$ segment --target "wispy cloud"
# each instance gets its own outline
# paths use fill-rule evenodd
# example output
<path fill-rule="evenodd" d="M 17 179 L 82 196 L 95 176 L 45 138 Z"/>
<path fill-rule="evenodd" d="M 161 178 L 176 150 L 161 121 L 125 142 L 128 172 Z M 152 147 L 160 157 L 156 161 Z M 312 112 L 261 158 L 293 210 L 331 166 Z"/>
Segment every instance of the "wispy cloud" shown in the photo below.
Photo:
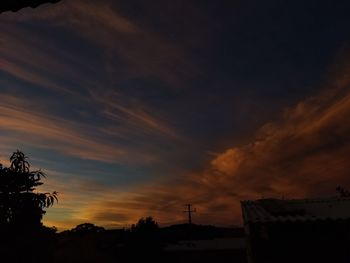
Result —
<path fill-rule="evenodd" d="M 45 148 L 62 152 L 68 155 L 73 155 L 85 159 L 97 160 L 104 162 L 128 162 L 132 159 L 131 156 L 138 156 L 137 160 L 146 162 L 151 161 L 154 157 L 146 155 L 142 157 L 142 153 L 138 153 L 134 150 L 121 146 L 116 143 L 105 141 L 100 137 L 94 137 L 89 134 L 94 126 L 60 118 L 52 114 L 48 111 L 44 113 L 35 110 L 35 102 L 29 102 L 18 97 L 1 95 L 0 102 L 0 107 L 1 111 L 0 115 L 1 129 L 2 132 L 9 132 L 6 137 L 6 141 L 11 138 L 21 144 L 25 142 L 37 147 Z"/>
<path fill-rule="evenodd" d="M 105 70 L 114 75 L 127 76 L 130 78 L 140 77 L 153 78 L 166 82 L 173 87 L 180 84 L 182 78 L 191 76 L 194 72 L 198 73 L 190 61 L 186 59 L 185 50 L 181 47 L 173 44 L 157 34 L 144 27 L 135 23 L 121 14 L 118 10 L 118 7 L 111 1 L 63 1 L 58 4 L 50 6 L 45 9 L 39 9 L 34 12 L 30 10 L 22 10 L 20 15 L 7 14 L 2 18 L 6 21 L 18 22 L 29 21 L 43 21 L 59 28 L 63 28 L 98 45 L 98 48 L 102 48 L 105 55 Z"/>
<path fill-rule="evenodd" d="M 206 19 L 195 21 L 196 26 L 190 25 L 191 19 L 185 22 L 190 28 L 179 44 L 163 33 L 158 33 L 150 27 L 123 14 L 115 1 L 62 1 L 55 5 L 23 10 L 15 14 L 9 13 L 0 16 L 0 70 L 2 75 L 0 91 L 0 142 L 2 146 L 0 160 L 4 162 L 6 154 L 25 144 L 41 150 L 42 159 L 46 160 L 45 154 L 60 154 L 67 158 L 72 157 L 86 163 L 97 162 L 95 180 L 89 181 L 82 170 L 78 174 L 63 172 L 66 163 L 56 164 L 57 171 L 49 164 L 42 168 L 52 174 L 45 187 L 60 192 L 60 203 L 49 211 L 45 219 L 47 223 L 64 228 L 88 221 L 107 226 L 120 226 L 133 223 L 141 216 L 153 215 L 161 223 L 182 222 L 185 218 L 182 207 L 186 203 L 193 203 L 197 206 L 196 223 L 231 224 L 240 222 L 239 199 L 273 196 L 299 197 L 332 193 L 337 184 L 350 185 L 347 178 L 350 134 L 350 127 L 347 118 L 350 112 L 349 71 L 345 70 L 334 83 L 334 87 L 317 96 L 303 101 L 283 113 L 280 120 L 265 124 L 250 141 L 227 147 L 197 170 L 177 173 L 177 168 L 186 166 L 179 155 L 187 151 L 191 142 L 181 130 L 183 116 L 172 117 L 177 113 L 186 114 L 187 109 L 197 108 L 193 98 L 202 99 L 200 85 L 209 78 L 201 78 L 198 68 L 192 64 L 190 54 L 200 56 L 204 50 L 197 50 L 197 44 L 202 45 L 198 39 L 184 39 L 199 28 L 205 28 L 200 24 Z M 119 189 L 103 184 L 98 170 L 102 167 L 113 164 L 143 168 L 153 163 L 166 166 L 165 162 L 173 162 L 165 174 L 159 172 L 158 167 L 152 167 L 151 171 L 141 170 L 143 180 L 126 189 Z M 200 116 L 220 114 L 229 117 L 232 112 L 216 111 L 216 103 L 221 102 L 222 92 L 220 87 L 215 95 L 219 99 L 209 100 L 206 110 L 192 116 Z M 203 159 L 208 145 L 201 145 L 191 159 Z M 181 92 L 192 84 L 193 76 L 201 80 L 193 84 L 200 86 L 189 95 Z M 203 61 L 217 63 L 215 56 L 226 54 L 219 52 L 207 57 Z M 201 135 L 202 127 L 191 128 L 191 133 Z M 180 108 L 185 104 L 183 110 L 171 112 L 166 106 Z M 227 66 L 224 73 L 214 74 L 219 77 L 233 71 Z M 204 95 L 209 97 L 215 93 L 211 90 Z M 225 83 L 225 80 L 216 80 L 211 83 Z M 219 24 L 210 29 L 217 32 Z M 151 173 L 157 174 L 159 178 L 150 177 Z M 170 104 L 174 96 L 177 103 Z M 177 8 L 182 11 L 182 3 Z M 206 51 L 211 51 L 209 43 Z M 211 73 L 211 67 L 205 71 Z"/>
<path fill-rule="evenodd" d="M 181 137 L 178 133 L 176 133 L 175 129 L 170 127 L 163 118 L 153 116 L 159 113 L 154 110 L 149 111 L 149 107 L 142 104 L 142 102 L 133 100 L 134 99 L 128 100 L 127 97 L 122 95 L 115 92 L 109 92 L 101 91 L 98 94 L 92 91 L 91 97 L 101 105 L 103 109 L 103 115 L 107 118 L 112 121 L 119 122 L 124 122 L 138 131 L 150 135 L 156 133 L 159 135 L 167 136 L 171 138 L 178 139 Z"/>
<path fill-rule="evenodd" d="M 168 54 L 170 52 L 159 52 L 168 44 L 154 36 L 148 36 L 144 39 L 146 33 L 132 22 L 120 15 L 112 4 L 86 1 L 68 2 L 63 1 L 57 5 L 50 6 L 44 10 L 38 9 L 35 13 L 30 10 L 23 10 L 20 15 L 7 14 L 3 18 L 5 25 L 0 27 L 3 36 L 0 43 L 0 63 L 2 71 L 22 81 L 32 84 L 33 88 L 39 88 L 37 92 L 44 90 L 51 92 L 51 98 L 57 95 L 66 102 L 73 96 L 82 111 L 95 108 L 94 114 L 104 123 L 100 129 L 102 133 L 121 138 L 129 137 L 134 133 L 136 137 L 145 136 L 167 136 L 171 139 L 181 137 L 174 127 L 166 122 L 170 119 L 165 116 L 161 109 L 151 107 L 139 99 L 125 94 L 109 80 L 114 75 L 114 66 L 107 65 L 97 68 L 93 66 L 96 58 L 92 55 L 83 53 L 77 48 L 64 48 L 60 46 L 61 41 L 55 42 L 47 31 L 39 34 L 37 29 L 23 27 L 22 21 L 29 21 L 42 20 L 60 28 L 65 32 L 72 30 L 76 35 L 93 34 L 88 36 L 90 41 L 100 41 L 103 46 L 98 53 L 103 62 L 116 55 L 124 58 L 111 62 L 122 64 L 116 67 L 118 71 L 127 71 L 122 76 L 124 80 L 138 78 L 140 68 L 135 63 L 144 64 L 142 68 L 157 78 L 165 76 L 163 63 L 178 63 L 170 59 L 158 59 L 159 53 Z M 151 50 L 143 50 L 143 45 L 150 46 Z M 138 47 L 134 49 L 130 42 L 134 43 Z M 134 54 L 135 50 L 139 50 L 140 54 Z M 156 58 L 157 63 L 152 62 L 152 58 Z M 149 73 L 141 73 L 144 77 Z M 7 90 L 15 88 L 8 86 Z M 111 38 L 106 42 L 105 37 Z M 42 96 L 40 100 L 46 100 Z"/>
<path fill-rule="evenodd" d="M 341 74 L 341 79 L 337 78 L 331 88 L 326 89 L 318 95 L 305 100 L 290 108 L 285 110 L 278 121 L 267 123 L 260 128 L 250 142 L 234 147 L 229 148 L 225 151 L 216 155 L 205 167 L 202 171 L 185 173 L 172 179 L 167 178 L 164 182 L 151 183 L 138 186 L 133 191 L 134 195 L 125 196 L 119 202 L 112 198 L 107 201 L 98 201 L 90 207 L 91 217 L 98 222 L 111 224 L 119 221 L 113 215 L 130 215 L 126 221 L 136 221 L 138 216 L 152 215 L 163 224 L 170 223 L 183 222 L 185 218 L 182 212 L 183 205 L 187 203 L 193 203 L 197 208 L 198 213 L 194 215 L 194 220 L 198 223 L 210 222 L 216 224 L 229 225 L 241 223 L 240 200 L 268 197 L 284 198 L 297 198 L 336 195 L 335 189 L 337 185 L 350 186 L 348 172 L 350 168 L 348 158 L 350 151 L 350 124 L 348 120 L 350 113 L 350 92 L 348 74 Z M 110 208 L 111 215 L 107 216 Z"/>

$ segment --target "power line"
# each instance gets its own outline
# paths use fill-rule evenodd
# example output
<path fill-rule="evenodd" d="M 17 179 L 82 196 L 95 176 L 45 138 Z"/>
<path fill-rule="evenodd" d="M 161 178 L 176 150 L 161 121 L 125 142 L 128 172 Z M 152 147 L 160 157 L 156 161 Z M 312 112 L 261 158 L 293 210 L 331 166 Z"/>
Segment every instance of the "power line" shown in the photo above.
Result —
<path fill-rule="evenodd" d="M 187 207 L 187 210 L 182 212 L 188 213 L 188 224 L 191 225 L 192 223 L 192 213 L 197 211 L 196 210 L 196 209 L 191 210 L 193 209 L 191 209 L 192 205 L 193 204 L 186 204 L 185 207 Z"/>

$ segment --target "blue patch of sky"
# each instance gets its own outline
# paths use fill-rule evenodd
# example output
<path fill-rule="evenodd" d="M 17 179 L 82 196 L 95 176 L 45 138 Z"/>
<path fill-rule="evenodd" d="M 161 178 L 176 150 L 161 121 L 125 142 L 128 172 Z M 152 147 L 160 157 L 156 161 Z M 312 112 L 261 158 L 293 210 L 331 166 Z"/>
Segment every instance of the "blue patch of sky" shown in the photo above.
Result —
<path fill-rule="evenodd" d="M 150 180 L 155 179 L 154 177 L 158 175 L 155 171 L 153 166 L 148 165 L 124 164 L 116 164 L 79 158 L 51 150 L 32 147 L 26 147 L 22 150 L 30 157 L 33 156 L 33 164 L 37 167 L 43 167 L 43 171 L 45 172 L 45 168 L 65 174 L 66 174 L 67 178 L 73 175 L 77 175 L 88 180 L 95 180 L 101 184 L 112 186 L 125 187 L 140 183 L 147 182 Z M 36 158 L 37 155 L 40 158 Z"/>

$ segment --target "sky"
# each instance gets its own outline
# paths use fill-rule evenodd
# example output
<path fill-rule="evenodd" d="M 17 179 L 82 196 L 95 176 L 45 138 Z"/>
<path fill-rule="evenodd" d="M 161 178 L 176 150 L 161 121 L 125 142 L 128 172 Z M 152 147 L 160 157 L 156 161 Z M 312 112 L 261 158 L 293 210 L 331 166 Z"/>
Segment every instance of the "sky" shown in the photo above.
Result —
<path fill-rule="evenodd" d="M 296 1 L 258 0 L 210 1 L 188 0 L 169 1 L 103 0 L 63 0 L 56 4 L 46 4 L 34 9 L 26 8 L 15 13 L 5 12 L 0 15 L 0 161 L 6 166 L 12 152 L 19 149 L 29 156 L 33 169 L 42 169 L 48 176 L 38 191 L 59 191 L 59 202 L 48 209 L 43 224 L 63 230 L 87 221 L 108 228 L 128 227 L 141 217 L 152 216 L 162 225 L 186 222 L 185 204 L 190 203 L 198 210 L 193 216 L 193 223 L 233 226 L 242 225 L 240 200 L 267 198 L 297 198 L 333 196 L 338 185 L 350 188 L 349 168 L 350 144 L 350 3 L 346 1 Z"/>

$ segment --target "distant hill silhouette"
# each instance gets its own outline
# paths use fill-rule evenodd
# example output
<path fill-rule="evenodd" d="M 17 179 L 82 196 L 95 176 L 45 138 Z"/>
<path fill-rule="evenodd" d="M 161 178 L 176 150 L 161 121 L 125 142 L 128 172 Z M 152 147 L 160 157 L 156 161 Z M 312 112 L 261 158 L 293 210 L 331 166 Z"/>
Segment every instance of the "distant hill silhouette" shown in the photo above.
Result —
<path fill-rule="evenodd" d="M 0 3 L 0 13 L 7 11 L 11 11 L 15 12 L 21 9 L 26 7 L 30 7 L 34 8 L 42 4 L 49 3 L 55 3 L 61 1 L 59 0 L 1 0 Z"/>

